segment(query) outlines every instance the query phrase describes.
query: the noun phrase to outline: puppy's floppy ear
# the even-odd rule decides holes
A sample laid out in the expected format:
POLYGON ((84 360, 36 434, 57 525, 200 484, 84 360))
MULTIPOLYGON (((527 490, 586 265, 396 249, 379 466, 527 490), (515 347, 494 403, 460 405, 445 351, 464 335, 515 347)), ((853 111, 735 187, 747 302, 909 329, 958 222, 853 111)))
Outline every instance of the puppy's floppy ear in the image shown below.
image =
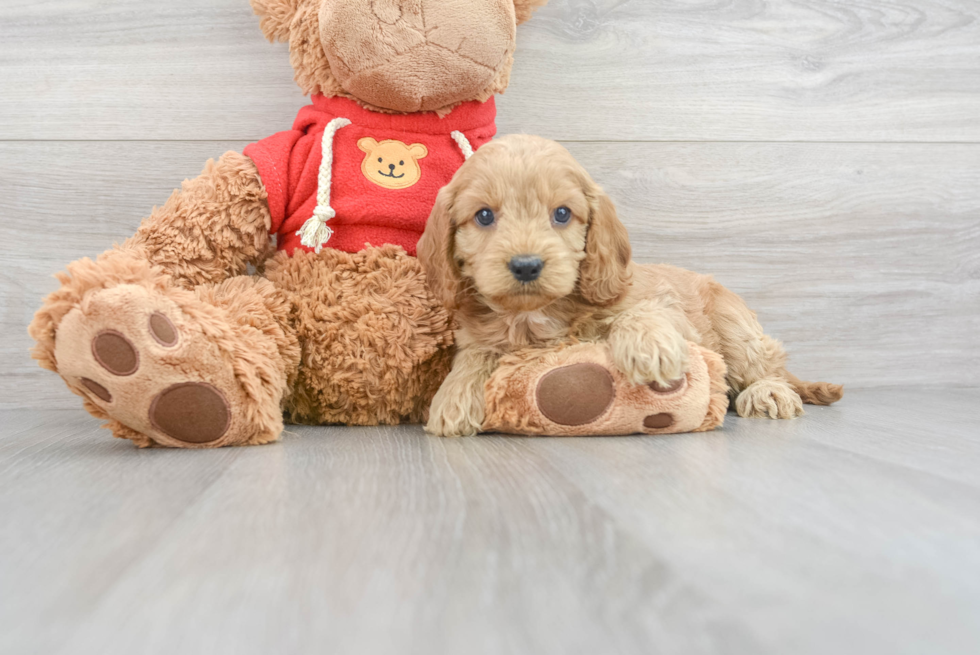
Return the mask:
POLYGON ((626 293, 630 283, 630 273, 631 247, 627 230, 618 217, 613 202, 599 186, 593 183, 585 188, 590 207, 590 217, 586 247, 586 256, 580 267, 579 290, 584 299, 591 304, 602 306, 614 303, 626 293))
POLYGON ((261 28, 266 37, 271 41, 285 41, 289 38, 291 24, 301 0, 251 0, 251 5, 255 14, 261 18, 261 28))
POLYGON ((518 24, 524 23, 531 18, 533 12, 537 9, 546 5, 549 0, 514 0, 516 16, 518 24))
POLYGON ((450 185, 443 188, 439 193, 423 234, 417 245, 418 257, 426 273, 428 287, 435 297, 448 309, 455 309, 461 284, 460 274, 454 259, 455 227, 452 222, 451 210, 455 195, 450 185))

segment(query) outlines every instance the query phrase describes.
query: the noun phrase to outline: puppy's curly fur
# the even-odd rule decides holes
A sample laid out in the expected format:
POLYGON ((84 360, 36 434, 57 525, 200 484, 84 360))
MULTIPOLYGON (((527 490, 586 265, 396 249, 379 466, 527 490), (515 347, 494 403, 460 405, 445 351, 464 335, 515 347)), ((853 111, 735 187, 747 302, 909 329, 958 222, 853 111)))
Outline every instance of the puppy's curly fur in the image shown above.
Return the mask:
POLYGON ((764 333, 754 314, 738 296, 711 278, 668 265, 639 265, 632 262, 628 232, 618 218, 613 202, 561 145, 542 138, 522 135, 505 137, 484 146, 460 169, 450 184, 441 191, 418 249, 432 292, 456 312, 458 352, 452 370, 433 400, 427 431, 445 437, 478 433, 484 418, 484 387, 501 356, 521 347, 553 345, 564 340, 607 340, 616 366, 635 384, 669 384, 687 371, 687 339, 723 355, 737 412, 744 417, 794 418, 803 414, 802 403, 829 404, 842 397, 841 385, 802 382, 785 369, 786 355, 780 343, 764 333), (537 257, 544 264, 537 279, 522 282, 509 268, 512 258, 537 257), (492 210, 493 223, 484 226, 474 218, 481 210, 492 210), (569 209, 571 218, 564 212, 556 218, 557 208, 569 209))

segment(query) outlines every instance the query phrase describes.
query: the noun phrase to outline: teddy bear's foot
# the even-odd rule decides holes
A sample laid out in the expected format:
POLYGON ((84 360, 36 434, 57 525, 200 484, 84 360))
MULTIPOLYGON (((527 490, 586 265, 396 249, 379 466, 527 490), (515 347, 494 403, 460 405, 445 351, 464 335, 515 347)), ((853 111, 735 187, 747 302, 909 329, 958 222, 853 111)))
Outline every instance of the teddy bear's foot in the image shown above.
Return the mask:
POLYGON ((687 374, 668 386, 632 384, 612 365, 607 346, 599 344, 582 344, 564 349, 534 353, 528 351, 503 361, 486 387, 487 417, 484 431, 562 436, 589 435, 661 434, 709 430, 722 424, 727 407, 725 367, 719 356, 692 343, 690 347, 690 368, 687 374))
POLYGON ((156 445, 190 448, 259 444, 276 440, 282 430, 281 398, 286 386, 283 359, 273 338, 261 330, 263 304, 259 285, 269 282, 236 277, 220 285, 191 292, 172 290, 169 294, 130 283, 91 293, 63 318, 54 343, 58 371, 73 390, 84 396, 100 415, 110 418, 109 426, 115 435, 131 439, 140 446, 156 445), (258 330, 243 322, 247 320, 260 326, 258 330))

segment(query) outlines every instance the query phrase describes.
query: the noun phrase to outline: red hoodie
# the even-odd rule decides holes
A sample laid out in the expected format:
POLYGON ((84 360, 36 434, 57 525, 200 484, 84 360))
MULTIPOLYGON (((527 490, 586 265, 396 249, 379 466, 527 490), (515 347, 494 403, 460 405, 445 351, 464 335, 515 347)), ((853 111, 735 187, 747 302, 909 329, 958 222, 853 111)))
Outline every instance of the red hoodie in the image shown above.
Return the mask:
POLYGON ((323 246, 354 253, 370 245, 396 244, 413 256, 439 190, 448 183, 465 160, 464 151, 469 144, 475 150, 495 136, 495 101, 463 103, 442 119, 432 112, 403 115, 382 114, 364 109, 350 99, 313 96, 313 104, 301 109, 291 131, 281 132, 246 147, 244 153, 255 162, 268 194, 272 223, 270 232, 277 235, 279 250, 315 250, 302 244, 298 233, 315 214, 324 216, 328 228, 323 246), (332 134, 333 164, 321 171, 324 134, 329 125, 332 134), (329 193, 320 188, 318 207, 318 188, 322 179, 329 193), (330 211, 322 212, 327 199, 330 211))

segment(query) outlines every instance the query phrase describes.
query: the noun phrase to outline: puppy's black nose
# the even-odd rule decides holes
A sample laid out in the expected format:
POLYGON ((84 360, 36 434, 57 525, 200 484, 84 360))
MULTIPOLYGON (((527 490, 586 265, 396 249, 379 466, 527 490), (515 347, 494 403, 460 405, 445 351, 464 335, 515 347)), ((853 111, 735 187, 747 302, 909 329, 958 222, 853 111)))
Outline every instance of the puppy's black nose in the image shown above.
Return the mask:
POLYGON ((531 282, 538 279, 545 264, 540 257, 528 255, 519 255, 511 259, 508 266, 514 277, 519 281, 523 283, 531 282))

